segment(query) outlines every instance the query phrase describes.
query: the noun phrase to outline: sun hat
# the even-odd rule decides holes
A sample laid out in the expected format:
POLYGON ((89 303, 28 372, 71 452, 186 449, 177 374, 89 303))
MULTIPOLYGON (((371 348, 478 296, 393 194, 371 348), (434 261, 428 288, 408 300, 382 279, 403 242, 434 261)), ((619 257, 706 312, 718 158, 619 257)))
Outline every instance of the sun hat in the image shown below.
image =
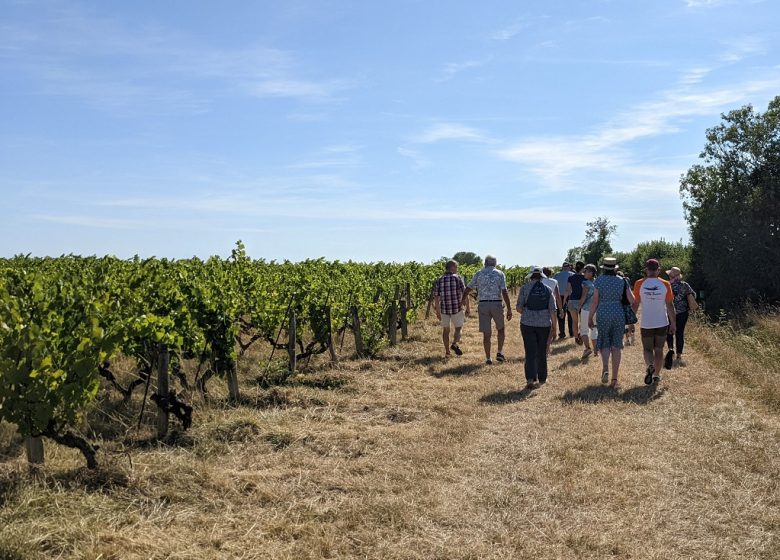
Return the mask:
POLYGON ((651 258, 646 261, 645 265, 647 269, 652 270, 657 270, 660 268, 660 264, 658 260, 653 258, 651 258))
POLYGON ((617 259, 613 257, 605 257, 602 262, 601 268, 605 269, 617 269, 617 259))
POLYGON ((533 275, 537 273, 541 275, 542 278, 546 278, 548 277, 544 274, 541 266, 532 266, 530 272, 527 274, 526 279, 530 279, 533 275))
POLYGON ((679 276, 682 274, 680 268, 675 266, 676 267, 673 267, 669 270, 666 271, 667 276, 669 276, 672 272, 677 273, 675 274, 679 276))
POLYGON ((564 261, 561 268, 567 267, 571 268, 572 265, 567 261, 564 261))

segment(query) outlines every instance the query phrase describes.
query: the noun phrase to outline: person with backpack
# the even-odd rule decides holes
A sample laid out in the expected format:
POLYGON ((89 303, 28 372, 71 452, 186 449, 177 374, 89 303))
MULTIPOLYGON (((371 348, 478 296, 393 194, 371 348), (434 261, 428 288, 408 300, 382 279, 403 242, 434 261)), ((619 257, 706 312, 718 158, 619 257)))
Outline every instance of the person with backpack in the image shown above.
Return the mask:
POLYGON ((528 389, 532 389, 539 385, 546 383, 548 375, 547 358, 552 341, 556 338, 557 310, 557 304, 553 291, 541 281, 546 278, 541 267, 534 266, 528 276, 531 281, 522 286, 517 301, 516 310, 521 313, 521 330, 525 352, 525 375, 528 389))

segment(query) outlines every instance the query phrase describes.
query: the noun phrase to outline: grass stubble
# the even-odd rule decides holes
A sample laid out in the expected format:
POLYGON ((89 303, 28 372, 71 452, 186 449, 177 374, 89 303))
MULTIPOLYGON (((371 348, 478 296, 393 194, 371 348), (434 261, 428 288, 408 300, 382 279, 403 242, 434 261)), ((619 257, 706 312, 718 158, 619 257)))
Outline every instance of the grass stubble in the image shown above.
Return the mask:
POLYGON ((0 426, 0 559, 65 558, 138 559, 274 558, 495 559, 523 558, 772 559, 780 557, 780 421, 767 392, 778 383, 766 364, 722 343, 714 330, 692 325, 692 347, 683 366, 670 371, 659 388, 645 387, 640 347, 626 348, 619 393, 599 386, 600 362, 577 363, 581 349, 570 340, 556 342, 548 385, 533 392, 524 391, 522 348, 517 320, 509 324, 506 363, 485 367, 474 318, 466 325, 463 357, 442 360, 438 330, 433 321, 414 325, 411 339, 371 360, 342 360, 338 365, 314 364, 316 372, 287 385, 262 389, 255 381, 263 367, 264 348, 249 353, 241 365, 244 404, 228 407, 220 381, 213 381, 210 403, 196 401, 195 424, 189 432, 160 444, 133 430, 135 409, 125 413, 105 394, 91 420, 97 433, 106 426, 124 426, 125 433, 110 433, 102 445, 100 470, 87 472, 78 453, 47 443, 47 465, 35 476, 28 474, 20 444, 8 426, 0 426))

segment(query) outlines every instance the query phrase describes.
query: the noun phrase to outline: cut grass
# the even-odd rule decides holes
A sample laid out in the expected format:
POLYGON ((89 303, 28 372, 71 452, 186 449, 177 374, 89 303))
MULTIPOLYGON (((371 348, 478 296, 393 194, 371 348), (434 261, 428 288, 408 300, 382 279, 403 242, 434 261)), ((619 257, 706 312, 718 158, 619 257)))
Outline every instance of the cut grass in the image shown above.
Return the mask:
POLYGON ((211 381, 209 402, 196 401, 195 424, 186 434, 155 443, 152 416, 144 419, 145 429, 136 433, 137 398, 126 413, 115 407, 91 418, 96 435, 105 434, 98 472, 87 472, 78 453, 46 443, 47 465, 36 478, 28 474, 17 437, 5 426, 0 431, 6 451, 0 455, 0 558, 209 558, 269 558, 498 559, 521 558, 777 558, 780 552, 780 421, 764 398, 758 378, 730 362, 741 353, 716 354, 718 336, 695 324, 690 327, 695 346, 684 367, 667 372, 660 388, 644 387, 640 347, 627 348, 619 393, 600 387, 600 361, 576 365, 581 349, 571 341, 556 343, 548 385, 525 392, 517 320, 508 324, 507 363, 484 367, 480 338, 473 320, 466 325, 463 357, 443 361, 439 332, 434 323, 414 325, 415 340, 385 350, 377 360, 344 361, 333 367, 312 362, 312 372, 269 388, 257 385, 262 353, 248 353, 241 363, 243 404, 229 406, 221 381, 211 381), (107 425, 113 417, 128 418, 119 435, 107 425))

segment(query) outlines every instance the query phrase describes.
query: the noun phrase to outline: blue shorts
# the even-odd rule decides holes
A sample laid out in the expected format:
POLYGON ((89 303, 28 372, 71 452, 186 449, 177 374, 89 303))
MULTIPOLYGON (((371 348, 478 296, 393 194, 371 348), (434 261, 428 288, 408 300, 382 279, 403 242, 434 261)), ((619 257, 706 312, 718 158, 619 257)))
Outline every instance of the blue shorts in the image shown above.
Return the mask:
POLYGON ((579 312, 580 310, 580 300, 568 300, 567 303, 567 309, 570 311, 579 312))

